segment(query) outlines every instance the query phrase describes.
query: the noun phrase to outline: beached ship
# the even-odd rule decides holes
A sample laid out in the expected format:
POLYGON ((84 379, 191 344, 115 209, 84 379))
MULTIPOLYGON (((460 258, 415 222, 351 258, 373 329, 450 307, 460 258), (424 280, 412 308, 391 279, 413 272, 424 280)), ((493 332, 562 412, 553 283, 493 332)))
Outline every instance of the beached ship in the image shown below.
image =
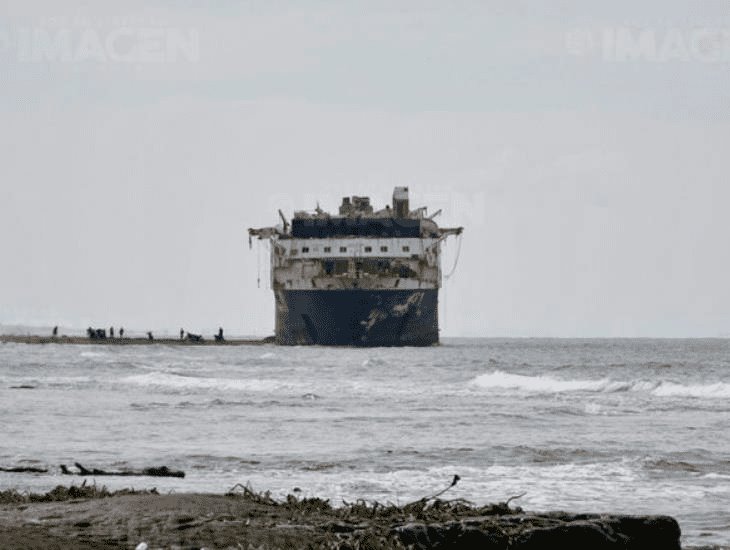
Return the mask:
POLYGON ((392 204, 375 212, 368 197, 344 197, 338 215, 332 215, 318 208, 313 212, 296 211, 290 223, 280 210, 280 226, 249 229, 249 243, 253 237, 270 241, 271 284, 275 297, 276 316, 275 337, 277 343, 287 345, 416 346, 434 345, 439 342, 438 309, 438 294, 441 283, 441 244, 448 236, 461 234, 462 228, 439 228, 434 219, 438 212, 428 217, 426 207, 410 210, 407 187, 395 187, 392 204))

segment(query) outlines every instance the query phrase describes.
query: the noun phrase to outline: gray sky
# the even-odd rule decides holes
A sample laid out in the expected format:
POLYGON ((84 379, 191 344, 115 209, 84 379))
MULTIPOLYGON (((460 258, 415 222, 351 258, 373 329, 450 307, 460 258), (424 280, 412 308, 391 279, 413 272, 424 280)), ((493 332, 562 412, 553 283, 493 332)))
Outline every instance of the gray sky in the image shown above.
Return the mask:
MULTIPOLYGON (((222 325, 231 333, 272 334, 274 301, 267 284, 267 259, 262 249, 262 288, 256 288, 257 252, 248 250, 246 228, 277 223, 276 209, 337 208, 342 195, 370 195, 377 206, 388 202, 394 185, 409 185, 413 204, 443 209, 440 224, 466 226, 459 266, 441 292, 443 336, 730 336, 729 157, 730 129, 730 16, 726 2, 476 2, 180 2, 149 0, 142 2, 43 2, 3 0, 0 21, 0 323, 127 326, 141 329, 211 331, 222 325)), ((456 249, 452 241, 446 248, 444 271, 451 269, 456 249)))

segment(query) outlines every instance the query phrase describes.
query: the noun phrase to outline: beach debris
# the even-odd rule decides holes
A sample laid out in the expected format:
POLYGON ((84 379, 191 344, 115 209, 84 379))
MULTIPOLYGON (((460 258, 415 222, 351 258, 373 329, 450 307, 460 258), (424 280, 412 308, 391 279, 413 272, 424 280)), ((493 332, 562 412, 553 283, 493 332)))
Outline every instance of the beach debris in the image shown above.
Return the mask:
POLYGON ((148 544, 145 542, 140 542, 135 548, 135 550, 148 550, 148 544))
POLYGON ((252 487, 248 484, 244 485, 240 483, 237 483, 224 495, 230 497, 241 496, 256 503, 270 505, 277 505, 281 504, 271 497, 270 491, 262 492, 261 493, 254 491, 252 487))
POLYGON ((203 337, 199 334, 194 334, 189 332, 188 331, 187 336, 188 341, 196 342, 200 342, 203 341, 203 337))
POLYGON ((460 477, 460 476, 455 474, 450 485, 441 491, 425 499, 427 501, 432 500, 438 497, 456 485, 461 478, 460 477))
POLYGON ((150 467, 139 470, 109 471, 94 468, 90 470, 76 461, 75 466, 80 471, 76 472, 71 471, 65 464, 60 465, 61 472, 65 475, 100 476, 138 476, 161 477, 171 477, 184 478, 186 474, 182 471, 169 469, 167 466, 150 467))
POLYGON ((35 389, 35 386, 27 384, 20 384, 22 385, 10 386, 9 389, 35 389))
POLYGON ((146 490, 122 489, 115 491, 110 491, 104 486, 97 486, 96 483, 87 484, 85 479, 81 485, 75 485, 67 486, 59 485, 47 493, 38 494, 38 493, 21 492, 15 489, 11 489, 0 491, 0 504, 11 503, 46 502, 59 502, 82 498, 105 498, 117 495, 160 495, 156 489, 146 490))

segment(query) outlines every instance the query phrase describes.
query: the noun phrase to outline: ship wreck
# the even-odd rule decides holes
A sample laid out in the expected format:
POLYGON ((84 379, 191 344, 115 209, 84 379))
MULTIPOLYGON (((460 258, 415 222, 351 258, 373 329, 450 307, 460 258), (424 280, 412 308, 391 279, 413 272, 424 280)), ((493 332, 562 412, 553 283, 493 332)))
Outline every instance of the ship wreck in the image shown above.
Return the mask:
POLYGON ((440 211, 428 216, 426 206, 410 211, 408 187, 395 187, 391 205, 375 212, 368 197, 344 197, 337 216, 316 208, 314 212, 296 211, 290 222, 279 209, 282 223, 277 226, 249 229, 249 245, 253 237, 270 242, 271 285, 275 298, 275 342, 284 345, 382 346, 429 346, 439 343, 438 294, 442 283, 441 260, 441 244, 450 236, 462 235, 463 227, 440 228, 434 220, 440 211))

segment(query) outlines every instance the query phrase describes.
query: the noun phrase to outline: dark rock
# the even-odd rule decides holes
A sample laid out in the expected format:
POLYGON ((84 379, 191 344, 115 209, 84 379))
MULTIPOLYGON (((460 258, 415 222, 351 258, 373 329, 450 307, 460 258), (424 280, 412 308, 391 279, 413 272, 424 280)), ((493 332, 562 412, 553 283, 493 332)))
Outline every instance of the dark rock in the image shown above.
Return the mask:
POLYGON ((454 522, 443 524, 409 524, 394 528, 392 533, 403 545, 416 550, 445 549, 466 549, 477 548, 485 550, 505 550, 509 548, 509 539, 505 534, 498 530, 486 528, 467 526, 459 522, 454 522))
POLYGON ((681 530, 676 520, 668 516, 618 516, 614 519, 616 523, 615 530, 627 536, 630 542, 626 547, 630 550, 639 550, 645 548, 658 548, 670 550, 681 550, 680 542, 681 530))
POLYGON ((509 539, 503 532, 495 530, 488 530, 472 527, 466 527, 455 541, 453 548, 475 549, 477 548, 487 550, 507 550, 510 546, 509 539))
POLYGON ((648 548, 664 550, 680 550, 680 528, 673 518, 662 516, 605 516, 594 514, 573 515, 564 513, 553 513, 544 515, 514 515, 498 517, 490 517, 489 521, 467 520, 456 522, 423 524, 411 523, 392 528, 391 534, 400 544, 416 550, 439 549, 528 550, 542 550, 547 548, 606 550, 642 550, 648 548))
POLYGON ((434 544, 440 544, 443 539, 441 532, 442 527, 438 525, 408 524, 403 526, 397 527, 393 530, 394 533, 404 545, 411 546, 416 550, 434 548, 434 544))
POLYGON ((511 548, 522 550, 540 550, 546 548, 608 550, 622 550, 626 548, 627 538, 621 535, 617 536, 611 529, 597 522, 589 521, 576 521, 552 527, 531 529, 516 536, 511 548))

